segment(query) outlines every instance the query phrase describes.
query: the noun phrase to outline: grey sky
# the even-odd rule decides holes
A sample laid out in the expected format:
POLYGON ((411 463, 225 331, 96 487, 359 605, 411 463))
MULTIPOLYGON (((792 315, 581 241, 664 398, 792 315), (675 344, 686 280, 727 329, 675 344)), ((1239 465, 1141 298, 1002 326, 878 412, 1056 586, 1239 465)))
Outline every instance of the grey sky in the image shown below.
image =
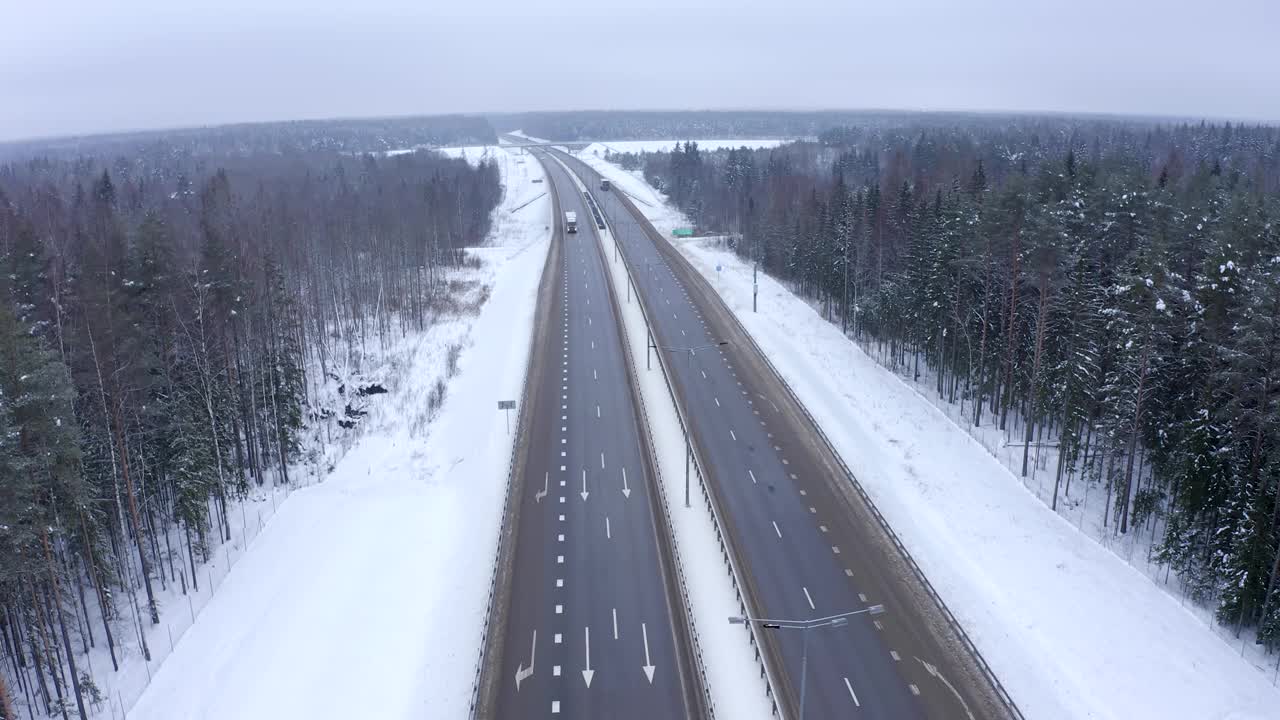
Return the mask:
POLYGON ((1279 1, 1267 0, 732 0, 617 2, 610 0, 249 0, 0 0, 0 139, 128 129, 323 117, 483 111, 603 108, 878 108, 1075 111, 1184 115, 1280 121, 1279 1))

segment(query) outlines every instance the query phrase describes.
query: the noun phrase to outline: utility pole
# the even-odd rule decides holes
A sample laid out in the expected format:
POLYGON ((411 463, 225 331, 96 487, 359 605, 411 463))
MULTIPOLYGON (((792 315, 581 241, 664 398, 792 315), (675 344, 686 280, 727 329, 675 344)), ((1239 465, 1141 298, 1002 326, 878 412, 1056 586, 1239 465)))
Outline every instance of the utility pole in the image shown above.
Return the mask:
POLYGON ((690 497, 690 470, 691 450, 687 427, 685 430, 686 451, 685 462, 685 508, 691 508, 690 497))
POLYGON ((753 265, 753 313, 758 311, 758 267, 759 265, 758 260, 753 265))
MULTIPOLYGON (((687 353, 688 361, 687 366, 691 374, 693 367, 693 360, 697 350, 717 348, 729 345, 728 340, 704 345, 684 347, 656 346, 650 331, 646 360, 648 368, 649 358, 649 353, 654 350, 664 350, 670 352, 680 352, 687 353)), ((682 423, 686 446, 685 463, 685 508, 691 507, 690 497, 691 493, 690 470, 692 455, 691 442, 688 426, 682 423)))
POLYGON ((758 272, 760 259, 759 256, 759 243, 757 238, 753 238, 752 248, 753 268, 753 313, 758 312, 758 272))
POLYGON ((842 312, 842 334, 847 336, 848 332, 849 296, 849 238, 847 232, 844 238, 844 282, 842 312))

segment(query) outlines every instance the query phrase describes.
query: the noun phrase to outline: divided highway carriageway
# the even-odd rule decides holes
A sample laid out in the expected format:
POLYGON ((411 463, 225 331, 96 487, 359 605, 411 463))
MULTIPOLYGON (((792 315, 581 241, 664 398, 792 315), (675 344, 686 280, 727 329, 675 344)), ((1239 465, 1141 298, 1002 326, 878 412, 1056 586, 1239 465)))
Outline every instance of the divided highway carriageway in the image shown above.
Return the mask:
MULTIPOLYGON (((991 718, 1020 718, 1016 707, 824 437, 721 300, 691 265, 646 221, 616 183, 611 190, 593 193, 629 265, 650 322, 656 353, 662 353, 678 402, 689 423, 696 460, 723 522, 727 540, 744 576, 740 580, 747 607, 755 617, 807 621, 882 605, 885 613, 853 615, 843 625, 804 632, 756 625, 779 712, 790 719, 799 716, 805 634, 808 638, 805 718, 991 718)), ((599 188, 601 176, 568 153, 553 150, 591 188, 599 188)))
POLYGON ((542 282, 513 471, 511 491, 473 717, 521 720, 528 718, 703 718, 705 694, 692 665, 687 614, 674 583, 669 535, 657 501, 651 450, 641 427, 619 323, 591 213, 571 176, 542 150, 533 151, 547 170, 553 197, 554 236, 542 282), (577 233, 564 232, 564 212, 577 213, 577 233))

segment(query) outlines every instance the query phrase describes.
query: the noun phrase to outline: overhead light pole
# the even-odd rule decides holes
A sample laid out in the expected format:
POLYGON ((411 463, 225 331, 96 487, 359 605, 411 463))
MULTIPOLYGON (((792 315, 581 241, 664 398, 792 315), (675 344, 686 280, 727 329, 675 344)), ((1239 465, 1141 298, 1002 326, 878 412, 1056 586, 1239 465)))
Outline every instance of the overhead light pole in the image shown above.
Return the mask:
MULTIPOLYGON (((688 368, 692 369, 692 362, 697 350, 717 348, 728 345, 729 341, 723 341, 695 346, 660 346, 655 343, 652 333, 650 333, 646 359, 648 364, 649 355, 651 350, 663 350, 675 353, 687 353, 689 360, 688 368)), ((690 494, 690 481, 691 443, 688 428, 682 427, 686 444, 685 463, 685 508, 691 507, 690 494)))
POLYGON ((850 617, 863 614, 875 616, 885 613, 885 608, 881 603, 863 609, 807 620, 785 620, 732 616, 728 618, 730 624, 754 625, 773 630, 799 630, 802 634, 802 661, 799 720, 804 720, 806 705, 808 636, 810 630, 828 627, 842 627, 847 625, 850 617))

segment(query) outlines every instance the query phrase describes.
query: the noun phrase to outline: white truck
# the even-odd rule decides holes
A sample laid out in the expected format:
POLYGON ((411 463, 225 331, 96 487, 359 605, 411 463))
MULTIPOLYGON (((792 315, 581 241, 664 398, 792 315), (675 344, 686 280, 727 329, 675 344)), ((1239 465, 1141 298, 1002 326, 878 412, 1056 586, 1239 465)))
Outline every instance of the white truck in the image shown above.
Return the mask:
POLYGON ((565 211, 565 217, 566 233, 577 233, 577 217, 575 211, 565 211))

